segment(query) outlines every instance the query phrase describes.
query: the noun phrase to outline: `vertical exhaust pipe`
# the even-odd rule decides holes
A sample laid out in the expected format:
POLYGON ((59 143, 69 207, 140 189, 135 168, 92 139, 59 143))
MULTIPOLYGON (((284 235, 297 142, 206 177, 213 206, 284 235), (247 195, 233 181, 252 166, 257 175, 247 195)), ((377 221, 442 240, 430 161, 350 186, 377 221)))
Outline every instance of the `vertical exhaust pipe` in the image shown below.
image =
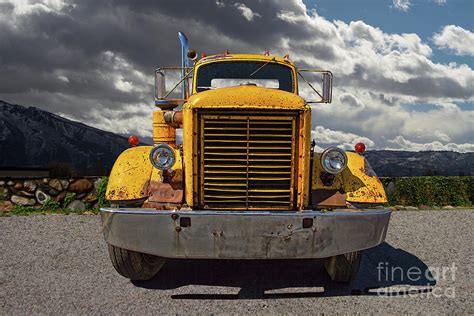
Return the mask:
MULTIPOLYGON (((178 32, 178 36, 181 44, 181 67, 183 67, 182 72, 182 76, 183 78, 186 74, 186 70, 183 68, 188 67, 187 53, 189 48, 187 36, 182 32, 178 32)), ((185 79, 182 84, 182 98, 183 100, 187 99, 188 89, 188 81, 189 80, 185 79)))

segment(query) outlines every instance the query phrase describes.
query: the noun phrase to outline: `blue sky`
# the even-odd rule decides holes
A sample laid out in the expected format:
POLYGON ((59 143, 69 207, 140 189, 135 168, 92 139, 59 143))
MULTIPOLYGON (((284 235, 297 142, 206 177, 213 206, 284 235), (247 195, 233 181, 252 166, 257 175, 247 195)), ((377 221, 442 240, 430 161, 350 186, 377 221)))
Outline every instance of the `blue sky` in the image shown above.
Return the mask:
POLYGON ((431 43, 431 39, 434 33, 439 32, 446 25, 456 25, 468 30, 474 31, 474 0, 447 0, 438 4, 436 0, 414 0, 410 1, 410 7, 406 12, 395 7, 392 0, 362 0, 354 1, 332 0, 305 0, 308 9, 314 9, 328 20, 341 20, 347 23, 354 21, 361 20, 368 24, 379 28, 387 33, 415 33, 422 38, 425 43, 429 43, 433 50, 432 60, 435 62, 444 63, 454 62, 467 64, 474 69, 474 58, 467 56, 458 56, 448 53, 444 50, 438 49, 431 43))

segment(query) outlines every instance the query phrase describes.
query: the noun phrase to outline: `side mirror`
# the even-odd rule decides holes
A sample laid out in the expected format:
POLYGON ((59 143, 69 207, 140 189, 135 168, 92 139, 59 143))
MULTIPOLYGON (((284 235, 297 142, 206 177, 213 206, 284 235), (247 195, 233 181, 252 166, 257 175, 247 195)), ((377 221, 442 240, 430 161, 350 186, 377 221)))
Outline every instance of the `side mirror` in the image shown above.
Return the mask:
POLYGON ((163 72, 159 71, 155 71, 155 99, 162 99, 166 97, 166 92, 165 75, 163 72))
POLYGON ((331 103, 332 99, 332 86, 333 76, 330 71, 324 70, 298 69, 297 73, 302 80, 308 85, 319 98, 316 100, 306 100, 307 103, 331 103), (317 83, 316 89, 311 82, 309 81, 303 76, 303 72, 311 75, 313 74, 317 76, 311 80, 317 82, 317 83), (322 82, 318 82, 320 78, 322 82))
POLYGON ((166 89, 165 74, 159 70, 155 70, 155 105, 163 110, 171 110, 175 108, 179 105, 179 100, 173 99, 167 99, 170 93, 167 93, 166 89))
POLYGON ((330 72, 323 72, 322 75, 322 102, 327 103, 331 103, 332 99, 332 73, 330 72))

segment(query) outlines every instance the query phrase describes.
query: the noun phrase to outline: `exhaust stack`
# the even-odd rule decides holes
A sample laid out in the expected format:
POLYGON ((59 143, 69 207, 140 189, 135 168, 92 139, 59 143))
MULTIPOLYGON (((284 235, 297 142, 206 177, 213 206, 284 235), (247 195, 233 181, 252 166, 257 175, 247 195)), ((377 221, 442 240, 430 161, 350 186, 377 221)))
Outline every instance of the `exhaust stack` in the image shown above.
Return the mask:
MULTIPOLYGON (((189 49, 188 39, 187 39, 186 35, 182 32, 178 32, 178 36, 181 44, 181 62, 182 72, 181 77, 182 75, 183 79, 186 74, 185 66, 186 67, 188 67, 188 62, 187 53, 189 49)), ((188 93, 188 83, 187 79, 184 79, 182 85, 182 98, 183 100, 187 99, 188 93)))
MULTIPOLYGON (((176 146, 176 128, 182 128, 182 111, 167 111, 174 108, 168 108, 160 107, 162 110, 153 112, 153 140, 154 144, 167 144, 173 147, 176 146)), ((189 51, 188 40, 186 36, 183 32, 178 32, 178 37, 181 44, 181 63, 182 71, 181 76, 183 79, 186 74, 186 70, 185 68, 189 66, 188 58, 194 60, 197 55, 195 51, 189 51), (191 54, 188 57, 188 51, 191 54)), ((182 91, 181 98, 185 101, 188 97, 188 81, 186 78, 182 83, 182 91)))

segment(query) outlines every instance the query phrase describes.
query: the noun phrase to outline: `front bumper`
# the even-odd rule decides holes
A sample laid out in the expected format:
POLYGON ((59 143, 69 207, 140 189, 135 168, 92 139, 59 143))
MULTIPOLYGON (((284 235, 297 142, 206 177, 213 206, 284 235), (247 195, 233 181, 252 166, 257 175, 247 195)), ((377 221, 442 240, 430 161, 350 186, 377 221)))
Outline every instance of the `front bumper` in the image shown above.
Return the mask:
POLYGON ((383 242, 385 238, 391 214, 391 210, 369 210, 365 211, 341 210, 330 212, 309 211, 297 212, 243 212, 221 211, 159 211, 151 209, 101 208, 101 215, 104 235, 106 242, 118 247, 168 258, 251 259, 323 258, 373 247, 383 242))

